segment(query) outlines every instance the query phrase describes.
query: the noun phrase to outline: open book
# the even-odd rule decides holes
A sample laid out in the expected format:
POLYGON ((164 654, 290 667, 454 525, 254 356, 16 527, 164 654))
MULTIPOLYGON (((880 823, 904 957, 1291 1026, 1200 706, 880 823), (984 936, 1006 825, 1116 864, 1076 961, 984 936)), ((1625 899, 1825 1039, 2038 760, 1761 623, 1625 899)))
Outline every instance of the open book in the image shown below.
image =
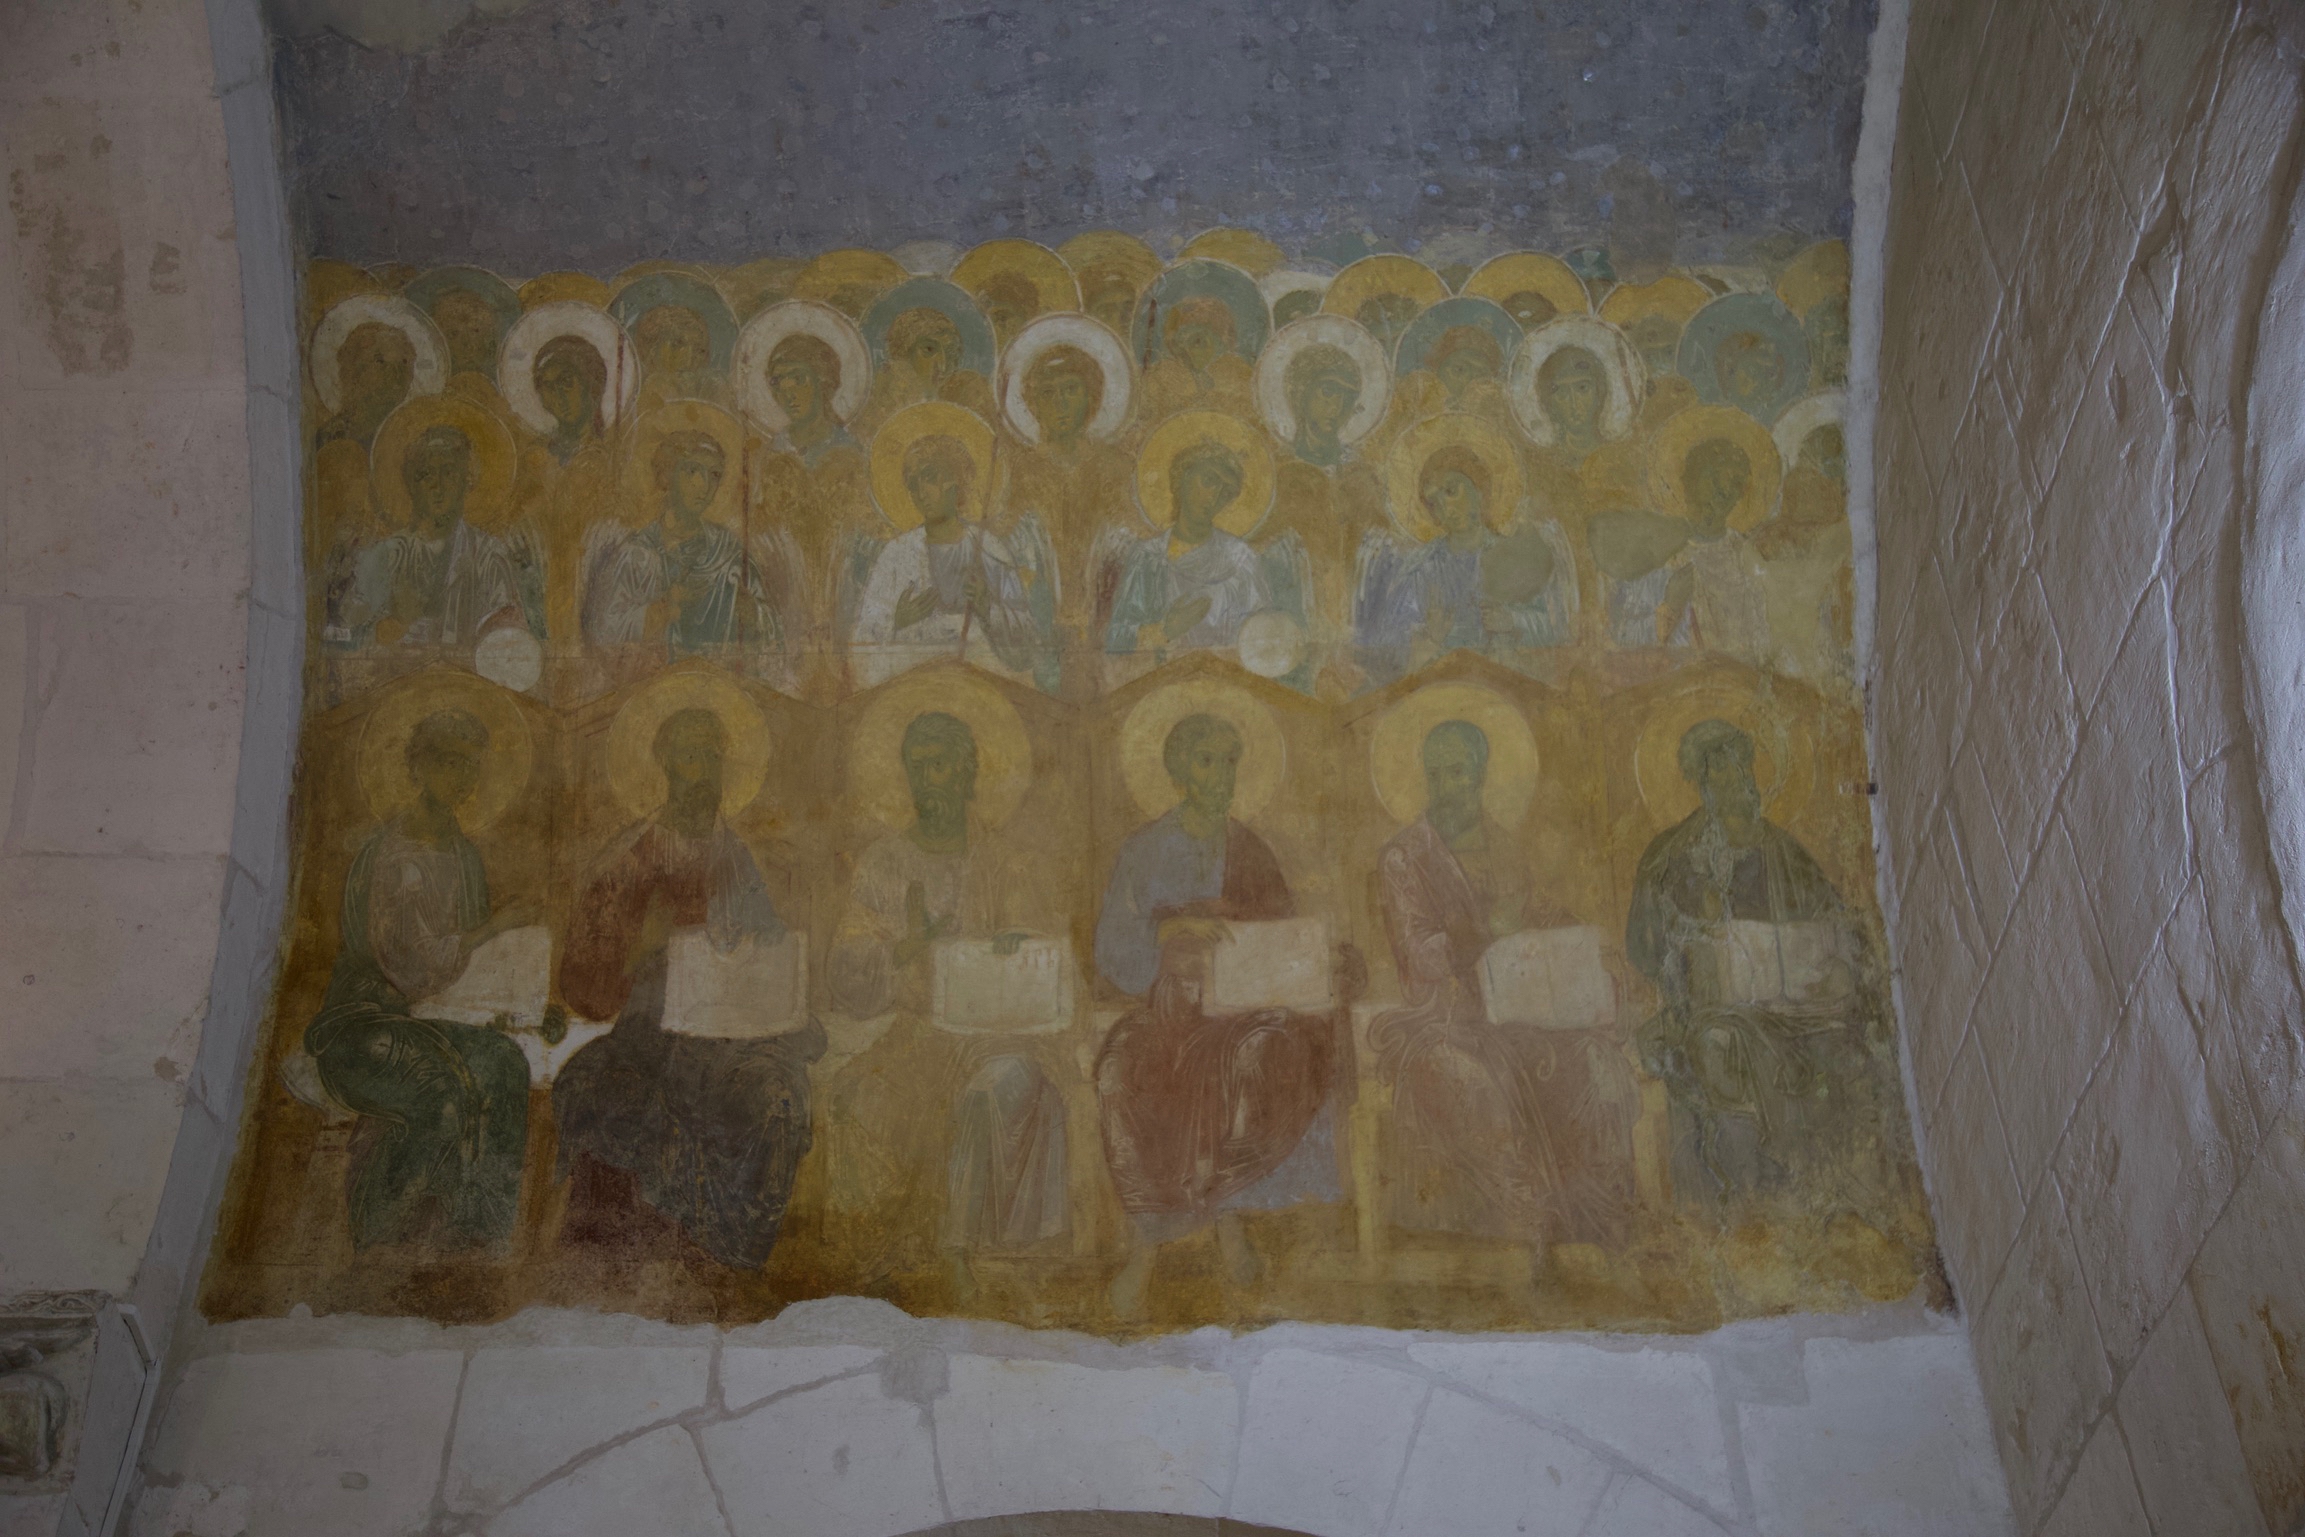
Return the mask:
POLYGON ((1601 930, 1587 925, 1515 932, 1497 940, 1483 953, 1479 974, 1486 1017, 1491 1024, 1553 1030, 1605 1028, 1615 1023, 1617 1003, 1615 983, 1604 962, 1601 930))
POLYGON ((1202 1006, 1208 1013, 1223 1014, 1277 1008, 1300 1012, 1322 1012, 1333 1006, 1332 964, 1325 922, 1309 918, 1259 922, 1229 922, 1230 939, 1214 948, 1202 1006))
POLYGON ((1030 1034, 1063 1031, 1073 1022, 1074 974, 1070 944, 1066 939, 1028 938, 1009 956, 998 955, 992 940, 946 940, 935 945, 931 1012, 936 1028, 960 1034, 1030 1034))
POLYGON ((1806 921, 1777 924, 1736 919, 1728 924, 1718 951, 1718 980, 1724 1004, 1786 1004, 1807 1007, 1829 1007, 1849 1000, 1856 992, 1856 973, 1850 940, 1843 925, 1833 921, 1806 921))
POLYGON ((487 1025, 499 1016, 509 1016, 515 1028, 535 1028, 541 1023, 549 998, 552 946, 550 929, 540 924, 507 931, 490 939, 473 951, 459 977, 446 988, 414 1006, 420 1016, 479 1026, 487 1025))
POLYGON ((705 929, 693 928, 676 931, 668 947, 663 1029, 672 1033, 724 1039, 764 1039, 798 1030, 808 1021, 806 958, 801 938, 790 932, 772 943, 746 937, 725 953, 716 949, 705 929))

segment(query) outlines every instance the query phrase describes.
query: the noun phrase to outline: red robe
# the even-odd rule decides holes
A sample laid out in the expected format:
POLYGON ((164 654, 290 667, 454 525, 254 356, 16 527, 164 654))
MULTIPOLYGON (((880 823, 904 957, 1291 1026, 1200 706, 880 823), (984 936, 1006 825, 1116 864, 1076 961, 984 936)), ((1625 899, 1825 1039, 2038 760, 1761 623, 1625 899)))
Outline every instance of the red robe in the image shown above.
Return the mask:
MULTIPOLYGON (((1217 1017, 1200 1008, 1206 953, 1200 946, 1172 942, 1164 950, 1147 1000, 1118 1021, 1101 1048, 1097 1073, 1103 1140, 1110 1169, 1124 1209, 1133 1215, 1201 1218, 1279 1168, 1296 1148, 1328 1098, 1339 1022, 1335 1017, 1270 1009, 1217 1017)), ((1144 914, 1152 924, 1185 915, 1246 922, 1294 917, 1294 901, 1271 848, 1241 822, 1228 823, 1221 886, 1214 898, 1153 904, 1144 914)), ((1146 867, 1157 837, 1176 837, 1167 817, 1138 830, 1123 847, 1107 897, 1108 910, 1169 872, 1146 867)))

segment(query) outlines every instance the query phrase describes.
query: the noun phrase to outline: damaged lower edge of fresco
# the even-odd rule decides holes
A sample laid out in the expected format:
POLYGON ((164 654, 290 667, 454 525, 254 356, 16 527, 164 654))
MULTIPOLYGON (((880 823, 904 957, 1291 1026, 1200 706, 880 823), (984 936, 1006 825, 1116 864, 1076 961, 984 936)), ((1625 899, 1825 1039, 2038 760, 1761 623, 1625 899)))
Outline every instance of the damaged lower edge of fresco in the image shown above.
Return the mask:
POLYGON ((1872 861, 1841 452, 1848 256, 1828 240, 1779 265, 1612 277, 1604 260, 1518 252, 1455 270, 1385 253, 1332 270, 1223 229, 1166 258, 1124 233, 705 267, 653 262, 619 276, 307 268, 309 633, 294 910, 204 1306, 214 1319, 314 1310, 489 1320, 538 1303, 737 1324, 828 1294, 1109 1335, 1288 1319, 1431 1328, 1705 1329, 1737 1317, 1945 1294, 1903 1110, 1872 861))

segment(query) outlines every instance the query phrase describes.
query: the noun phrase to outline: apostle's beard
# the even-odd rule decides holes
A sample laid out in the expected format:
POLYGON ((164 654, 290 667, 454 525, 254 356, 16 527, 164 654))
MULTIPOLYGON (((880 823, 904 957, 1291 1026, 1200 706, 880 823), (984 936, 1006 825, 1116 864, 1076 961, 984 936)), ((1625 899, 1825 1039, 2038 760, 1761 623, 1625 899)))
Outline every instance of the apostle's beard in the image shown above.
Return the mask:
POLYGON ((925 827, 952 830, 964 824, 969 797, 957 788, 919 787, 912 792, 917 820, 925 827))

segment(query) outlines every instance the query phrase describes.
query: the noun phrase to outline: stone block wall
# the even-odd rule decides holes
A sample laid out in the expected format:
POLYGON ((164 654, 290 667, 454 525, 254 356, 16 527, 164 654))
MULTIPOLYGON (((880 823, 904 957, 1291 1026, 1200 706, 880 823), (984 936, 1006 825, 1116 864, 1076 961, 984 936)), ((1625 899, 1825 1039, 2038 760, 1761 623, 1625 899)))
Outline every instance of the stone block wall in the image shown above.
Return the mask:
POLYGON ((1947 1257, 1974 1339, 2022 1531, 2287 1534, 2305 1517, 2305 1407, 2289 1365, 2305 1305, 2296 1259, 2305 1127, 2296 1098, 2302 1000, 2261 784, 2291 778, 2289 741, 2259 731, 2253 650, 2243 642, 2253 517, 2288 515, 2251 491, 2263 351, 2297 344, 2259 326, 2293 217, 2301 104, 2293 7, 2110 0, 2025 4, 1921 0, 1914 6, 1888 241, 1878 449, 1879 598, 1876 742, 1912 1079, 1947 1257))
POLYGON ((1941 1537, 2006 1531, 2006 1505, 1964 1338, 1950 1321, 1899 1308, 1847 1319, 1793 1318, 1738 1325, 1698 1339, 1431 1335, 1295 1325, 1239 1338, 1214 1329, 1126 1346, 996 1325, 913 1320, 884 1303, 840 1300, 795 1305, 772 1323, 728 1332, 536 1309, 500 1327, 448 1329, 413 1320, 269 1320, 209 1330, 149 1456, 132 1537, 487 1533, 491 1537, 806 1533, 813 1537, 881 1537, 958 1530, 1023 1534, 998 1518, 1048 1511, 1167 1513, 1166 1532, 1302 1532, 1334 1537, 1556 1533, 1592 1537, 1941 1537))

